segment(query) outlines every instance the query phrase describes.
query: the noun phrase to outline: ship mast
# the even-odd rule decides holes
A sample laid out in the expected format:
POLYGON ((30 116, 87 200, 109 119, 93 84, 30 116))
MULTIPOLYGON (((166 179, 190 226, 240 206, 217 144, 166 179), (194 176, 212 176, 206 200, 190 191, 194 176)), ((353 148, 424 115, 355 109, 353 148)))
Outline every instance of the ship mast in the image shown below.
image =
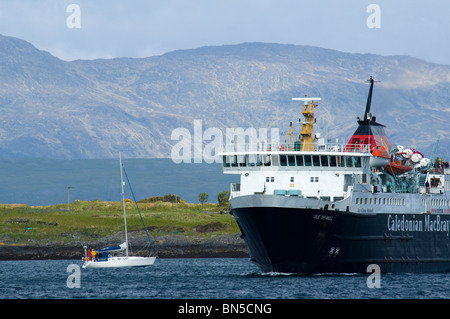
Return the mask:
POLYGON ((289 150, 292 150, 293 149, 292 144, 292 138, 294 135, 293 131, 293 127, 292 122, 290 122, 289 131, 289 132, 285 134, 289 136, 289 150))
POLYGON ((375 82, 379 82, 381 81, 376 81, 374 80, 372 76, 370 76, 370 80, 365 81, 370 83, 370 87, 369 94, 367 100, 365 112, 363 119, 364 120, 366 120, 371 121, 372 117, 370 112, 371 106, 373 89, 374 85, 375 82))
MULTIPOLYGON (((363 121, 367 121, 367 123, 369 127, 369 133, 372 132, 371 131, 370 127, 372 119, 371 113, 370 113, 372 98, 373 89, 374 85, 374 82, 378 82, 380 81, 375 81, 372 76, 370 76, 370 80, 365 81, 370 83, 370 86, 369 93, 366 105, 365 113, 364 116, 363 121)), ((371 145, 371 141, 370 139, 371 135, 369 134, 369 136, 368 144, 371 145)))
POLYGON ((315 151, 313 132, 314 122, 314 114, 315 108, 319 105, 314 103, 319 100, 320 102, 321 98, 310 98, 307 97, 303 98, 292 98, 292 100, 305 102, 302 108, 302 113, 305 119, 305 120, 301 125, 301 131, 299 137, 301 144, 301 151, 315 151))
POLYGON ((372 98, 373 89, 374 83, 376 81, 374 81, 372 76, 370 76, 370 79, 365 82, 370 82, 370 88, 368 97, 366 105, 365 113, 363 119, 366 119, 370 121, 371 117, 370 111, 372 98))

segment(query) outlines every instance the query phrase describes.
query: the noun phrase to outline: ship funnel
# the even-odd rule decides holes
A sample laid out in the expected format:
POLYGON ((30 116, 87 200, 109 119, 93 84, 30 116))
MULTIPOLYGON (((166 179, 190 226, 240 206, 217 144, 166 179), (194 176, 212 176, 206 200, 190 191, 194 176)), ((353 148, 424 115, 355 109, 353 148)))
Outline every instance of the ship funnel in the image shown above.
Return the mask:
POLYGON ((389 140, 384 131, 384 125, 376 122, 375 116, 372 116, 371 109, 372 98, 374 83, 380 81, 375 81, 371 75, 369 80, 365 82, 370 82, 370 87, 368 96, 364 115, 362 119, 359 118, 357 119, 358 127, 349 141, 346 147, 346 150, 351 150, 360 151, 368 146, 372 149, 378 146, 382 146, 387 150, 391 149, 392 145, 389 140))

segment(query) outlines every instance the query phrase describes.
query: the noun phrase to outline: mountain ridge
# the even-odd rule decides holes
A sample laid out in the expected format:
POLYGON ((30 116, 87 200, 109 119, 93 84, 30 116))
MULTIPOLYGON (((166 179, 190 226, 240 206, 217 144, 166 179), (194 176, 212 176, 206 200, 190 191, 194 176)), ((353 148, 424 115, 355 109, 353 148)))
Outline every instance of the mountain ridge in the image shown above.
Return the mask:
POLYGON ((309 46, 253 42, 234 45, 210 46, 186 50, 178 50, 147 58, 127 58, 63 61, 23 40, 0 35, 0 109, 3 114, 0 127, 0 157, 7 158, 45 157, 58 159, 115 158, 120 150, 135 158, 168 158, 175 141, 171 141, 171 132, 177 128, 186 128, 193 133, 194 120, 202 120, 203 129, 213 127, 224 131, 228 127, 278 128, 284 139, 290 122, 295 122, 301 117, 299 104, 290 98, 306 95, 320 96, 322 100, 316 113, 318 119, 317 132, 332 139, 339 138, 344 144, 356 128, 356 117, 363 115, 369 86, 364 82, 371 76, 380 81, 375 87, 371 112, 387 127, 387 133, 392 142, 409 145, 423 152, 429 152, 436 138, 440 136, 438 155, 449 157, 450 135, 446 127, 450 112, 450 66, 435 64, 407 56, 384 56, 372 54, 349 53, 309 46))

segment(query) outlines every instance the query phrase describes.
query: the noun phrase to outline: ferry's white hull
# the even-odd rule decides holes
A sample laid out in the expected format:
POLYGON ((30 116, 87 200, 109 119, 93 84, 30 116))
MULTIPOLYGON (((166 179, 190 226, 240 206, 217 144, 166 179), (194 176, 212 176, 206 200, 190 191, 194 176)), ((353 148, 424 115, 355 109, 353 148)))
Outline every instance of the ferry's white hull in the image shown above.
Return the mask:
POLYGON ((108 268, 129 267, 136 267, 149 266, 154 264, 156 257, 147 257, 129 256, 127 257, 112 257, 107 260, 103 261, 85 261, 82 268, 108 268))

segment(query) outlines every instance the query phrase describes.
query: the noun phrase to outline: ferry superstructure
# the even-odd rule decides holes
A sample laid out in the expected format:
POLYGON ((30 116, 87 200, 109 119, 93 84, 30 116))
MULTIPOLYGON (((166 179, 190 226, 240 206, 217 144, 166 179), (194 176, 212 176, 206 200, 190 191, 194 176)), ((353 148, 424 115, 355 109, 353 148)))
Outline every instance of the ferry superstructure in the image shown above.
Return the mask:
POLYGON ((301 124, 299 139, 293 143, 283 144, 260 143, 245 146, 235 145, 221 154, 224 174, 240 174, 240 183, 231 185, 230 199, 231 213, 236 220, 248 248, 251 260, 264 272, 303 273, 366 273, 369 265, 376 263, 384 273, 406 272, 417 273, 450 271, 450 170, 446 167, 437 167, 418 151, 391 144, 384 131, 384 125, 377 123, 370 111, 374 81, 371 77, 369 95, 363 120, 358 119, 358 128, 346 145, 331 144, 313 135, 314 113, 320 98, 303 98, 295 99, 304 102, 302 113, 305 119, 301 124))

